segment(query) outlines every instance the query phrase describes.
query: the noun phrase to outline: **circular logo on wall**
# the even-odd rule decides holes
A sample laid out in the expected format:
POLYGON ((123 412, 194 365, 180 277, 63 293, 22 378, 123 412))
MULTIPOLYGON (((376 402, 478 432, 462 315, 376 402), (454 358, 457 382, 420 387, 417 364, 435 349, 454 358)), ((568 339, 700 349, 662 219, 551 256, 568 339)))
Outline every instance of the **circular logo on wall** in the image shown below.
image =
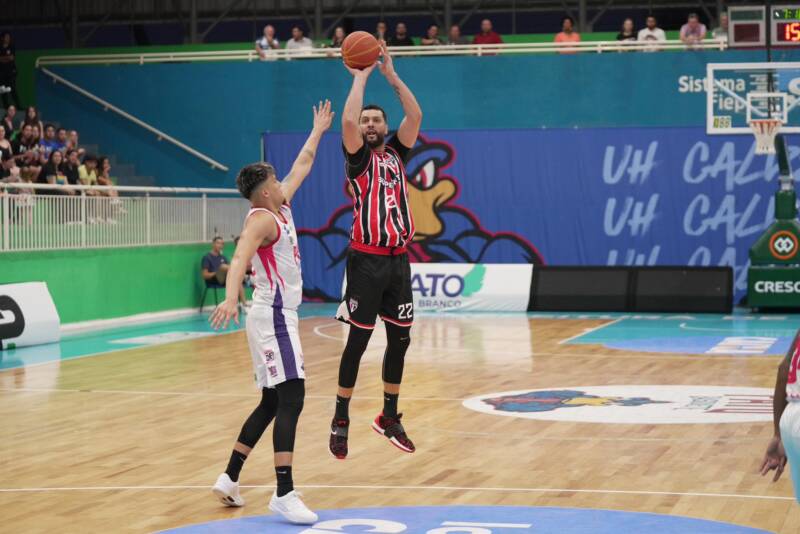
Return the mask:
POLYGON ((782 260, 789 260, 797 254, 798 250, 798 238, 790 231, 783 230, 775 233, 770 239, 769 246, 771 254, 776 258, 782 260))
POLYGON ((414 507, 369 508, 319 511, 319 522, 310 526, 291 525, 278 516, 251 516, 182 527, 161 532, 177 534, 219 534, 242 533, 299 534, 361 534, 369 532, 391 534, 454 534, 458 533, 489 534, 527 534, 557 532, 561 534, 614 534, 636 532, 646 532, 650 534, 768 534, 763 530, 706 520, 671 515, 573 508, 541 507, 467 506, 422 506, 414 507))
POLYGON ((766 422, 772 420, 772 390, 767 388, 708 386, 623 385, 619 386, 589 386, 513 391, 487 394, 465 400, 463 404, 466 408, 489 414, 532 419, 596 423, 664 424, 766 422))

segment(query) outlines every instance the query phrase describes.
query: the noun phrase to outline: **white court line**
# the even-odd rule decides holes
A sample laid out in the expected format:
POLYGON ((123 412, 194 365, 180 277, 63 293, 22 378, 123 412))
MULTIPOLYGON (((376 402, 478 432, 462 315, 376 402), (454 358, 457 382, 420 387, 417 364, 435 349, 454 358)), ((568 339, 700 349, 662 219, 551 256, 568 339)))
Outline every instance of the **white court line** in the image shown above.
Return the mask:
MULTIPOLYGON (((653 495, 722 498, 733 498, 795 501, 794 497, 725 493, 680 492, 633 490, 589 489, 561 488, 544 488, 447 486, 347 485, 321 485, 309 484, 294 486, 301 489, 343 489, 372 491, 377 490, 428 491, 475 491, 480 492, 555 493, 610 494, 633 495, 653 495)), ((42 492, 97 491, 132 491, 155 490, 210 490, 210 485, 174 485, 170 486, 102 486, 68 487, 12 488, 0 488, 0 493, 42 492)), ((273 489, 275 485, 243 485, 239 488, 273 489)))
POLYGON ((582 332, 571 337, 560 341, 557 343, 560 345, 568 343, 568 342, 581 337, 588 334, 604 328, 622 321, 626 317, 621 317, 612 321, 596 327, 587 329, 582 332))
MULTIPOLYGON (((680 323, 679 328, 692 331, 712 331, 716 332, 729 333, 732 337, 736 335, 736 333, 730 329, 707 327, 701 327, 689 326, 686 322, 680 323)), ((793 337, 797 331, 793 329, 791 330, 782 330, 777 327, 773 328, 769 326, 762 326, 764 330, 785 332, 788 336, 793 337)), ((761 336, 742 336, 745 337, 763 337, 761 336)), ((766 336, 770 338, 775 336, 766 336)))

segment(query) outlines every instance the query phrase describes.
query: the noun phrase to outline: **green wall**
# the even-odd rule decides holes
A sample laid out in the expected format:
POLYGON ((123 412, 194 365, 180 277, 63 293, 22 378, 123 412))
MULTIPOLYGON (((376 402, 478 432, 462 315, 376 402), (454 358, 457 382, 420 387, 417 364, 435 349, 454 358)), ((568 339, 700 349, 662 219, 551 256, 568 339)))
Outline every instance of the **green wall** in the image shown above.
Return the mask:
MULTIPOLYGON (((46 281, 63 323, 103 319, 198 306, 203 286, 200 276, 200 260, 210 249, 210 244, 141 247, 6 253, 0 254, 0 284, 35 281, 46 281)), ((225 256, 232 258, 233 243, 226 245, 225 256)), ((213 292, 209 292, 206 302, 213 304, 213 292)), ((223 298, 224 289, 218 297, 223 298)))

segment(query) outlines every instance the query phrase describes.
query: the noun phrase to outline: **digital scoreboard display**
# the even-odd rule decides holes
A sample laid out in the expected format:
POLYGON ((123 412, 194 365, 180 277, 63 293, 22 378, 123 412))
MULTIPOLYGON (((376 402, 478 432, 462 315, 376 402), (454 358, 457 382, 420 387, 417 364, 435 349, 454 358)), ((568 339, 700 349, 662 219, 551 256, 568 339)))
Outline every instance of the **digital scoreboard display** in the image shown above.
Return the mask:
POLYGON ((800 6, 796 7, 785 7, 777 8, 773 9, 773 19, 781 21, 800 21, 800 6))
POLYGON ((800 21, 796 22, 778 22, 776 25, 776 33, 775 38, 778 42, 787 43, 800 43, 800 21))
POLYGON ((791 5, 773 6, 771 10, 771 16, 772 32, 771 41, 773 45, 788 46, 800 46, 800 4, 796 5, 791 5))

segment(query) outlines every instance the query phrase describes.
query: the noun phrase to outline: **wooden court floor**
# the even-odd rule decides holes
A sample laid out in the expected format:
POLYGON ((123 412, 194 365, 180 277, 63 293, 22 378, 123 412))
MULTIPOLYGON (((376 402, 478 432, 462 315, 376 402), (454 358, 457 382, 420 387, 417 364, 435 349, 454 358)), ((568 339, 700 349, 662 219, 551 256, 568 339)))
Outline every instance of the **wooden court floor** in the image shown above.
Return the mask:
MULTIPOLYGON (((596 508, 683 515, 790 533, 800 532, 800 508, 794 501, 788 473, 775 485, 756 473, 771 430, 770 423, 647 425, 539 421, 479 413, 462 407, 462 399, 491 392, 584 385, 656 384, 773 387, 778 357, 697 356, 626 352, 595 345, 558 344, 563 340, 609 321, 532 319, 526 316, 418 318, 407 359, 405 384, 400 401, 406 427, 418 448, 416 455, 402 454, 368 427, 381 405, 380 372, 384 341, 380 327, 363 361, 351 414, 351 456, 344 462, 334 460, 326 450, 339 360, 346 329, 328 318, 303 319, 301 334, 306 355, 307 399, 299 427, 294 473, 309 505, 316 509, 411 505, 512 505, 596 508)), ((212 520, 263 514, 274 483, 269 430, 246 464, 240 479, 247 507, 227 510, 214 499, 208 489, 225 466, 235 436, 258 398, 243 332, 0 372, 0 532, 149 532, 212 520)))

